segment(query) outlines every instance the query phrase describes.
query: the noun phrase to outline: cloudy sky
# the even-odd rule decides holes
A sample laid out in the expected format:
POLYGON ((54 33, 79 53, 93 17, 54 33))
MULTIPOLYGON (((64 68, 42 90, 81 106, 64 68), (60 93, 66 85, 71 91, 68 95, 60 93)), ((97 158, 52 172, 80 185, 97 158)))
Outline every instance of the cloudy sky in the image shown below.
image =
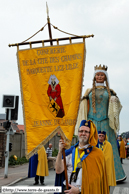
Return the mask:
MULTIPOLYGON (((67 0, 63 1, 59 0, 48 0, 49 14, 51 23, 60 29, 73 34, 84 35, 95 34, 94 38, 86 39, 86 63, 84 80, 83 95, 86 88, 92 87, 92 82, 94 67, 95 65, 104 64, 108 66, 108 70, 110 86, 117 94, 123 107, 120 116, 120 132, 129 131, 128 125, 129 107, 129 78, 129 53, 128 49, 129 41, 129 0, 91 0, 93 1, 85 0, 67 0)), ((0 55, 1 59, 0 64, 1 69, 0 82, 0 100, 2 105, 2 98, 3 94, 20 95, 18 124, 23 124, 23 117, 21 99, 19 76, 18 72, 16 54, 16 47, 8 47, 8 44, 16 43, 24 41, 44 26, 47 22, 46 5, 46 1, 42 0, 6 0, 4 1, 0 0, 0 15, 0 55)), ((34 37, 30 41, 49 39, 47 25, 44 30, 34 37)), ((52 28, 52 34, 53 38, 66 37, 68 36, 52 28)), ((0 113, 5 113, 5 109, 0 106, 0 113)))

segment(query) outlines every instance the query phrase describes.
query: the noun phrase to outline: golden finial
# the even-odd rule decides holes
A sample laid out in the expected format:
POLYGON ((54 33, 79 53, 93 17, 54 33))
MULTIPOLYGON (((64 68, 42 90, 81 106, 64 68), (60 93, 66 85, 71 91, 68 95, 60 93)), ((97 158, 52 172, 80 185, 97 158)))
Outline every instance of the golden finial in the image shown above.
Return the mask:
POLYGON ((48 6, 46 1, 46 10, 47 16, 49 19, 49 11, 48 6))

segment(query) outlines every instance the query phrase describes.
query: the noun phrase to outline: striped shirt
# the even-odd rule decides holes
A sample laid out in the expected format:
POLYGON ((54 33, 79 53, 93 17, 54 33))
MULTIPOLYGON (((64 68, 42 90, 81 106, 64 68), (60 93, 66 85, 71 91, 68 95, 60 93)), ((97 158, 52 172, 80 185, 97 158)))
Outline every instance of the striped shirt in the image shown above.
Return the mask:
POLYGON ((52 148, 50 148, 48 147, 46 151, 47 155, 47 157, 52 157, 52 148))

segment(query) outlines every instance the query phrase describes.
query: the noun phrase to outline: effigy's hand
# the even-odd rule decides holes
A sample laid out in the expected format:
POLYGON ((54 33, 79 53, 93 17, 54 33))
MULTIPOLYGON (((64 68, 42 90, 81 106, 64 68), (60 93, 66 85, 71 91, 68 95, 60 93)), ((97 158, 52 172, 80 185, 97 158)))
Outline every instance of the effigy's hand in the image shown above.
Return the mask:
POLYGON ((62 153, 63 148, 65 148, 65 144, 66 145, 64 141, 65 140, 60 139, 59 144, 59 153, 62 153))
POLYGON ((55 102, 57 99, 57 97, 55 97, 54 100, 55 102))
POLYGON ((50 96, 49 98, 51 102, 52 98, 52 97, 50 96))
POLYGON ((72 186, 71 184, 68 184, 69 186, 70 187, 72 188, 68 190, 63 191, 67 194, 79 194, 80 192, 78 187, 72 186))

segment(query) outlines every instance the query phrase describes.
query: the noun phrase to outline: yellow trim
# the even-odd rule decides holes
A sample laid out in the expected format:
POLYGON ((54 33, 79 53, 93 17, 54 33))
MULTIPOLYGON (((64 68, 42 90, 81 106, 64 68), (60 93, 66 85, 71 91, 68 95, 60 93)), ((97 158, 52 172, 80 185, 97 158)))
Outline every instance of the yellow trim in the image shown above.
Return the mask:
POLYGON ((82 158, 85 153, 84 150, 81 154, 79 158, 78 155, 78 151, 79 153, 78 147, 76 147, 75 154, 74 167, 73 173, 74 172, 76 172, 77 164, 82 161, 81 160, 80 158, 82 158))

